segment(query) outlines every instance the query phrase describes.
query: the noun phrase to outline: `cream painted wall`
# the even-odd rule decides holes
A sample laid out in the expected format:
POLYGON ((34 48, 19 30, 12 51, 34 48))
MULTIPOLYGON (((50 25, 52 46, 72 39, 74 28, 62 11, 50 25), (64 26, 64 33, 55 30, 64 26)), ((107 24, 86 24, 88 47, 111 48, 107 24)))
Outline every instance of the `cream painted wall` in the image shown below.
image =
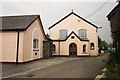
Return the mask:
POLYGON ((42 58, 43 56, 43 40, 45 39, 44 35, 42 31, 41 24, 39 24, 39 20, 37 20, 39 19, 35 20, 31 26, 24 32, 24 50, 23 48, 24 55, 24 59, 23 57, 24 61, 27 61, 35 59, 42 58), (39 51, 33 51, 33 38, 35 38, 39 39, 39 51), (34 31, 36 32, 33 32, 35 28, 36 29, 38 29, 34 31), (37 53, 37 55, 34 54, 37 53))
MULTIPOLYGON (((89 49, 88 48, 89 44, 88 46, 89 41, 83 41, 81 42, 73 33, 66 41, 61 41, 60 44, 60 55, 69 55, 69 46, 71 43, 75 43, 77 46, 77 56, 89 55, 89 49), (87 47, 87 48, 86 50, 87 54, 82 54, 83 52, 83 48, 82 48, 85 43, 87 47), (76 38, 72 39, 71 39, 71 36, 74 36, 76 38)), ((59 55, 58 52, 59 54, 58 50, 59 50, 58 46, 59 48, 59 42, 53 42, 53 44, 55 44, 57 49, 56 52, 57 52, 56 55, 59 55), (56 45, 56 43, 57 43, 57 44, 56 45)))
POLYGON ((67 29, 68 31, 68 35, 73 31, 77 34, 78 34, 78 30, 81 29, 86 29, 87 31, 87 35, 88 39, 92 40, 90 41, 94 40, 94 36, 97 35, 96 30, 97 29, 93 26, 82 20, 76 16, 72 14, 73 15, 71 15, 58 24, 51 28, 49 32, 50 36, 50 38, 54 40, 55 38, 55 40, 58 39, 59 39, 59 30, 63 29, 67 29), (77 21, 80 20, 80 22, 77 21), (91 32, 92 30, 92 34, 91 32))
MULTIPOLYGON (((59 30, 63 29, 67 29, 68 31, 68 36, 73 30, 78 36, 78 30, 81 29, 86 29, 87 31, 87 38, 89 39, 89 43, 86 44, 89 46, 88 49, 89 53, 91 56, 95 56, 98 55, 98 35, 96 31, 96 28, 90 24, 79 18, 73 14, 71 15, 56 25, 49 30, 49 34, 51 39, 56 40, 60 39, 59 38, 59 30), (90 50, 90 44, 92 41, 95 45, 95 50, 90 50)), ((64 44, 67 42, 61 42, 61 45, 63 45, 67 48, 64 48, 67 50, 63 50, 62 48, 60 49, 64 51, 61 51, 61 54, 67 54, 69 53, 65 51, 69 51, 68 48, 69 42, 66 43, 68 44, 64 44)), ((75 42, 77 42, 75 43, 80 46, 85 42, 82 41, 79 45, 78 41, 73 41, 75 42)), ((71 39, 68 41, 72 41, 71 39)), ((81 54, 83 53, 79 53, 77 54, 81 54)), ((82 49, 78 50, 81 51, 81 50, 82 49)))
POLYGON ((2 33, 0 31, 0 63, 2 60, 2 33))
POLYGON ((19 32, 19 49, 18 56, 18 60, 19 62, 23 62, 23 51, 24 45, 23 47, 24 43, 23 45, 24 37, 24 32, 22 31, 23 32, 19 32))
MULTIPOLYGON (((30 25, 26 31, 20 31, 19 34, 19 47, 18 58, 18 62, 24 62, 36 59, 42 58, 43 56, 43 40, 45 40, 45 38, 44 34, 42 30, 41 24, 39 24, 39 19, 38 19, 34 21, 33 24, 30 25), (33 42, 32 42, 34 38, 40 39, 39 40, 39 51, 33 51, 33 42), (34 54, 37 53, 37 55, 34 54)), ((2 49, 2 53, 0 53, 1 56, 2 54, 2 57, 0 59, 1 62, 16 62, 17 45, 17 35, 18 35, 17 31, 3 31, 5 32, 0 32, 0 35, 2 35, 2 43, 0 40, 0 45, 3 45, 0 48, 2 49)))
POLYGON ((53 52, 53 55, 59 55, 59 42, 53 42, 53 44, 54 44, 56 48, 54 49, 56 49, 54 54, 53 52))
POLYGON ((17 46, 16 48, 17 44, 17 32, 11 32, 13 31, 9 32, 0 32, 0 35, 2 35, 2 41, 0 41, 0 45, 2 45, 2 60, 0 57, 0 61, 3 62, 16 62, 16 56, 17 46))

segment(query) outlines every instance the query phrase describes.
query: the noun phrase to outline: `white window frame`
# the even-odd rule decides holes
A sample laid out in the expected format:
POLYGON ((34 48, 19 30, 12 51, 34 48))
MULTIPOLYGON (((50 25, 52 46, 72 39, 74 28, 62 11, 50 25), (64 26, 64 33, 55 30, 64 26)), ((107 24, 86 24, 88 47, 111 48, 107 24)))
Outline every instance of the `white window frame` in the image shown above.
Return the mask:
POLYGON ((34 37, 33 42, 33 49, 35 50, 39 48, 39 39, 35 39, 34 37))
POLYGON ((83 29, 79 29, 81 30, 78 30, 78 36, 83 39, 86 38, 87 38, 87 30, 83 29))
POLYGON ((61 39, 65 39, 67 36, 67 30, 65 29, 61 29, 59 32, 59 38, 61 39))

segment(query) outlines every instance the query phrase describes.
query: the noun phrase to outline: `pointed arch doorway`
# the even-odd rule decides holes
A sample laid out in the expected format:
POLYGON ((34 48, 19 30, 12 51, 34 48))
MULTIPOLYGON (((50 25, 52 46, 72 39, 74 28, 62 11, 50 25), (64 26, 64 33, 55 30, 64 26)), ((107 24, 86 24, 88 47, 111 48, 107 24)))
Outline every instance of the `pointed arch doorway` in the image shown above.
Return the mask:
POLYGON ((72 56, 77 56, 77 45, 75 43, 71 43, 69 46, 69 55, 72 56))

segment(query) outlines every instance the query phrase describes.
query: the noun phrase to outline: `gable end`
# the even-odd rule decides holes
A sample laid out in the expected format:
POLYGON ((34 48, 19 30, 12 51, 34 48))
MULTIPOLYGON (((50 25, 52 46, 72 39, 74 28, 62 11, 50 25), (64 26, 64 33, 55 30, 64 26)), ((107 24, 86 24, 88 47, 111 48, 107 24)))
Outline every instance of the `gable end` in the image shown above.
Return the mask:
POLYGON ((91 25, 95 27, 95 28, 99 28, 97 26, 83 18, 76 14, 77 13, 72 12, 66 16, 54 24, 50 27, 48 28, 49 30, 56 25, 68 17, 72 14, 73 14, 86 22, 91 25))

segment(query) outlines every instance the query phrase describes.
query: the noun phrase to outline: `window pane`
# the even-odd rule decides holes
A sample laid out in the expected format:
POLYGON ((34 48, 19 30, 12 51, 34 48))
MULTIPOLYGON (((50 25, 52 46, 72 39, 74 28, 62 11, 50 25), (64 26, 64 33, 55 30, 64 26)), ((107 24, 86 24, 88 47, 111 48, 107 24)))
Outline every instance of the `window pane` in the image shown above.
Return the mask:
POLYGON ((36 48, 38 48, 38 40, 36 40, 36 48))
POLYGON ((64 38, 68 37, 67 36, 67 30, 65 30, 64 38))
POLYGON ((86 31, 84 29, 84 38, 86 38, 85 35, 86 35, 86 31))
POLYGON ((35 41, 35 40, 33 40, 33 48, 35 48, 35 44, 36 46, 35 41))
POLYGON ((34 50, 36 48, 38 48, 39 42, 39 40, 38 39, 34 39, 33 42, 33 46, 34 50))
POLYGON ((60 33, 60 38, 66 38, 67 36, 67 30, 63 29, 61 31, 60 29, 59 35, 60 33))
POLYGON ((83 39, 84 35, 84 31, 82 29, 82 36, 81 36, 83 39))
POLYGON ((86 37, 86 29, 85 31, 85 39, 86 37))
POLYGON ((86 32, 88 32, 86 30, 82 29, 81 28, 78 32, 79 37, 82 38, 87 38, 86 32))
POLYGON ((81 35, 80 35, 82 39, 83 34, 81 29, 80 33, 81 31, 81 35))

